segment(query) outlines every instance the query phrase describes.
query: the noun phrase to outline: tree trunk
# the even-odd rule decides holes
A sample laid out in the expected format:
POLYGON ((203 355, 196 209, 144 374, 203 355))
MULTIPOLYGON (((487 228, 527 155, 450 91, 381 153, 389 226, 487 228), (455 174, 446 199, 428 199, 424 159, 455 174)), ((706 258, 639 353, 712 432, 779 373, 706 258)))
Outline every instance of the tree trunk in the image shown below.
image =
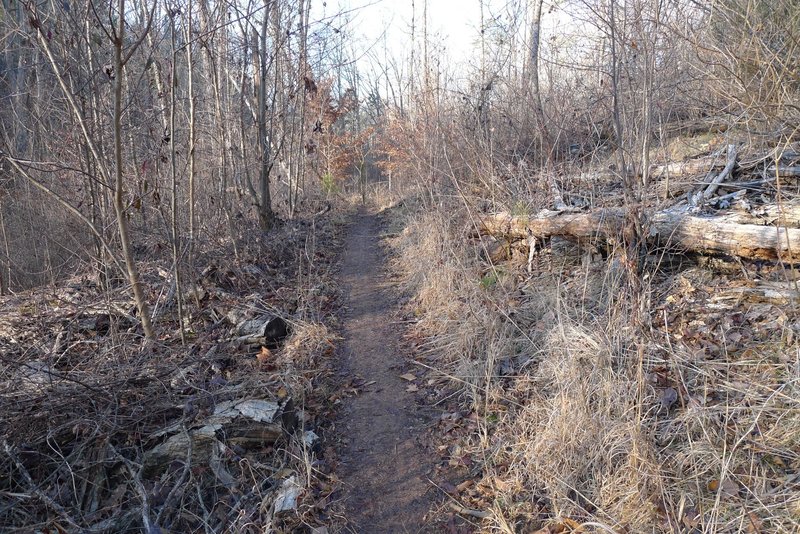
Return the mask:
MULTIPOLYGON (((171 191, 171 226, 173 261, 173 273, 176 289, 179 326, 182 344, 186 345, 186 335, 184 325, 183 290, 180 270, 181 264, 180 244, 178 188, 176 142, 176 94, 178 87, 176 62, 178 58, 178 52, 176 48, 175 22, 176 12, 169 13, 170 21, 171 69, 170 103, 169 116, 171 191)), ((189 48, 191 43, 186 43, 189 48)))
MULTIPOLYGON (((120 241, 126 265, 126 273, 133 290, 134 298, 142 323, 145 336, 149 339, 154 338, 149 309, 139 277, 138 269, 132 255, 127 217, 125 210, 123 192, 122 117, 123 69, 126 61, 123 57, 125 18, 119 15, 117 28, 113 32, 114 62, 113 111, 114 173, 113 177, 114 189, 113 204, 118 223, 120 241)), ((112 181, 108 163, 101 155, 76 102, 66 83, 58 63, 51 50, 47 36, 43 32, 41 26, 37 21, 37 39, 52 69, 57 82, 65 97, 104 182, 110 186, 112 181)), ((39 15, 34 6, 29 6, 31 19, 38 21, 39 15)), ((125 13, 125 0, 118 0, 118 13, 125 13)), ((57 195, 42 184, 36 186, 58 199, 57 195)), ((144 32, 148 32, 155 10, 154 6, 144 32)), ((128 53, 128 58, 141 43, 141 40, 132 46, 128 53)), ((87 220, 80 211, 75 212, 85 221, 87 220)), ((26 176, 29 182, 36 183, 30 176, 26 176)), ((17 171, 26 174, 17 164, 17 171)), ((65 201, 64 206, 70 206, 65 201)))
POLYGON ((544 0, 535 0, 533 18, 531 24, 529 70, 536 123, 536 127, 539 132, 542 148, 542 154, 547 153, 551 150, 549 134, 544 114, 540 88, 539 67, 539 57, 541 26, 542 11, 544 0))
MULTIPOLYGON (((725 254, 751 259, 761 259, 800 264, 800 229, 758 224, 743 224, 737 221, 747 220, 744 214, 703 217, 690 215, 678 210, 666 210, 651 215, 648 221, 650 230, 645 232, 648 243, 655 246, 662 246, 673 250, 725 254)), ((621 239, 626 226, 626 210, 619 208, 608 208, 582 212, 561 212, 545 210, 532 217, 515 217, 503 212, 483 218, 481 230, 486 233, 505 236, 512 239, 523 239, 531 235, 538 237, 560 236, 580 239, 612 241, 621 239)), ((795 220, 799 208, 790 210, 787 219, 795 220)), ((776 212, 781 208, 775 207, 767 211, 776 212)))
POLYGON ((195 182, 196 156, 195 152, 196 130, 194 79, 193 73, 194 67, 192 32, 192 21, 193 13, 192 8, 193 2, 189 0, 187 8, 186 25, 185 29, 187 76, 188 108, 188 185, 189 247, 188 254, 190 269, 194 269, 194 252, 196 235, 195 192, 196 186, 195 182))
POLYGON ((269 5, 265 6, 260 34, 258 36, 257 55, 256 59, 258 90, 258 132, 261 161, 259 177, 259 218, 262 230, 269 231, 274 223, 274 214, 271 207, 270 174, 272 157, 266 122, 266 93, 268 58, 266 45, 267 40, 269 5))
MULTIPOLYGON (((114 45, 114 63, 115 67, 113 123, 114 129, 114 149, 115 171, 114 206, 118 223, 119 236, 126 265, 128 277, 132 287, 135 301, 140 317, 145 336, 149 341, 155 338, 151 322, 149 308, 139 276, 138 269, 132 254, 127 217, 125 210, 123 195, 123 180, 122 127, 121 123, 122 111, 122 96, 123 78, 122 71, 124 67, 123 56, 125 21, 124 17, 120 15, 114 45)), ((125 13, 125 0, 118 0, 119 14, 125 13)))

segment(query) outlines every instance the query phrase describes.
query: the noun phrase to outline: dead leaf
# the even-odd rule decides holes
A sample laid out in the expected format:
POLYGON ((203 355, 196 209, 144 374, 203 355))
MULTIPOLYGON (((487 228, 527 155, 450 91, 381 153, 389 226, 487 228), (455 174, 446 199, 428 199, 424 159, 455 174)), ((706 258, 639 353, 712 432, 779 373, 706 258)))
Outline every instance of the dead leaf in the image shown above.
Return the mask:
POLYGON ((493 482, 496 489, 501 492, 507 492, 511 490, 511 485, 506 481, 498 477, 494 477, 493 482))
POLYGON ((256 357, 260 364, 264 364, 272 358, 272 354, 270 350, 266 347, 262 347, 259 353, 256 357))
POLYGON ((673 404, 677 401, 678 397, 677 391, 671 387, 667 387, 661 391, 660 395, 661 407, 668 411, 673 404))
POLYGON ((415 392, 419 391, 419 389, 416 385, 412 384, 406 388, 407 393, 408 392, 415 392))
POLYGON ((457 488, 454 485, 446 481, 442 481, 440 484, 440 489, 451 495, 455 495, 457 491, 456 492, 457 488))
POLYGON ((414 381, 418 378, 412 373, 406 373, 402 375, 400 375, 400 378, 402 378, 408 381, 414 381))
POLYGON ((732 497, 738 496, 740 488, 738 484, 730 478, 726 478, 722 483, 722 489, 723 495, 726 495, 732 497))
POLYGON ((742 335, 738 332, 733 331, 735 332, 728 332, 725 337, 728 342, 730 343, 737 344, 741 341, 742 337, 742 335))
POLYGON ((466 480, 459 484, 456 488, 457 489, 459 493, 464 491, 473 485, 474 485, 474 480, 472 479, 466 479, 466 480))
POLYGON ((584 532, 583 527, 577 522, 568 518, 563 518, 558 523, 554 523, 534 532, 533 534, 576 534, 584 532))
POLYGON ((682 523, 688 528, 692 529, 698 526, 700 522, 700 515, 695 508, 688 508, 681 519, 682 523))
POLYGON ((730 478, 726 478, 721 482, 717 479, 711 480, 707 485, 708 490, 711 492, 720 492, 722 497, 734 497, 738 495, 740 489, 738 484, 730 478))
POLYGON ((760 518, 753 512, 748 512, 748 521, 747 530, 748 534, 760 534, 762 531, 762 522, 760 518))

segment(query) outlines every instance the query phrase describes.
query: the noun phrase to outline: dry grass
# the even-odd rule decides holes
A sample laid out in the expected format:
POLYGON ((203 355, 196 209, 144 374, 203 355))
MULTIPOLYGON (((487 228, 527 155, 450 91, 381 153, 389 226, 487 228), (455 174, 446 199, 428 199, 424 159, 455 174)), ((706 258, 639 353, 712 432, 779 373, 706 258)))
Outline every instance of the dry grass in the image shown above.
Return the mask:
POLYGON ((774 306, 730 303, 722 310, 713 297, 731 282, 711 275, 687 280, 684 274, 655 273, 635 299, 612 255, 608 261, 563 262, 542 252, 531 275, 512 263, 494 267, 481 259, 481 247, 470 235, 468 219, 459 207, 406 213, 406 227, 397 240, 398 264, 411 294, 417 329, 425 336, 424 352, 438 374, 449 377, 462 392, 465 407, 482 415, 477 429, 460 443, 483 461, 476 474, 484 494, 464 492, 458 499, 492 515, 482 523, 481 532, 531 532, 540 528, 583 524, 583 532, 679 532, 728 533, 798 532, 800 528, 800 356, 796 339, 797 313, 774 306), (646 303, 644 317, 634 313, 639 302, 646 303))
POLYGON ((339 337, 331 331, 329 327, 323 323, 311 322, 298 322, 293 327, 292 335, 287 341, 285 346, 278 356, 282 368, 286 368, 290 373, 297 369, 315 369, 319 364, 319 358, 331 354, 339 337))

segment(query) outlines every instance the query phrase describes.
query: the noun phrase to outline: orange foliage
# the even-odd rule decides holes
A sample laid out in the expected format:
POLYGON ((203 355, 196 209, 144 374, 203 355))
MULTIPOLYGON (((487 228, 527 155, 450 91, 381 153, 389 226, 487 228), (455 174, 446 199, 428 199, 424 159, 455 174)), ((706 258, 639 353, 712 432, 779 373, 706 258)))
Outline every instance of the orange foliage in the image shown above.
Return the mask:
POLYGON ((306 154, 315 173, 322 179, 326 174, 336 181, 343 181, 347 176, 352 175, 361 163, 369 146, 369 140, 373 132, 371 127, 358 132, 350 131, 346 124, 347 115, 358 107, 358 103, 355 92, 348 88, 336 103, 332 95, 332 80, 327 79, 317 82, 310 80, 305 83, 309 98, 307 102, 307 118, 310 130, 305 147, 306 154))
POLYGON ((409 176, 414 175, 419 161, 419 155, 425 152, 421 142, 423 138, 416 125, 406 118, 387 116, 380 130, 375 137, 374 148, 377 158, 376 164, 384 174, 398 176, 409 176))

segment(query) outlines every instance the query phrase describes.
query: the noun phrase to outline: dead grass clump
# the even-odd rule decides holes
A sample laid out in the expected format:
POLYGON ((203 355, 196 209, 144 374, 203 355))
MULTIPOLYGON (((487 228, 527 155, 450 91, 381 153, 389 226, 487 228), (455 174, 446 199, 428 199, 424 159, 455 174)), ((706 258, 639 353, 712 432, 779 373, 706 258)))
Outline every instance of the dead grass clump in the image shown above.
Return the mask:
POLYGON ((636 531, 653 522, 659 481, 654 446, 643 430, 640 403, 643 394, 637 381, 638 355, 632 329, 614 305, 623 280, 617 271, 578 270, 582 275, 566 281, 545 271, 532 277, 482 263, 467 236, 459 232, 459 218, 435 212, 425 212, 411 219, 401 239, 401 265, 413 294, 418 327, 427 337, 426 352, 431 355, 433 365, 463 388, 470 407, 482 416, 475 439, 466 439, 462 447, 488 459, 483 471, 483 485, 496 487, 493 509, 498 524, 511 524, 515 514, 534 516, 526 502, 546 500, 551 514, 596 521, 614 528, 626 527, 636 531))
POLYGON ((484 272, 475 258, 475 251, 467 236, 468 228, 457 218, 435 211, 421 213, 412 217, 395 245, 403 252, 396 258, 408 292, 413 295, 413 309, 417 320, 414 329, 429 341, 423 348, 424 354, 433 359, 437 369, 454 380, 469 393, 468 398, 476 401, 486 399, 486 391, 492 381, 499 363, 512 357, 516 351, 508 342, 513 338, 505 331, 512 326, 505 323, 495 300, 505 293, 506 275, 495 271, 484 272))
POLYGON ((545 339, 541 360, 529 378, 529 384, 537 394, 497 432, 519 443, 520 454, 516 455, 517 476, 523 476, 527 486, 537 488, 548 500, 556 515, 585 520, 593 519, 616 529, 624 527, 638 532, 653 521, 654 504, 651 494, 658 486, 654 451, 642 428, 642 415, 638 408, 641 393, 636 382, 636 352, 629 347, 632 340, 618 338, 625 335, 618 325, 600 321, 593 325, 578 324, 563 318, 561 323, 554 324, 545 339))
POLYGON ((762 532, 796 532, 800 526, 799 502, 796 469, 800 462, 800 393, 797 376, 796 349, 786 353, 772 345, 761 345, 731 355, 724 361, 716 361, 703 354, 678 346, 673 354, 684 377, 685 409, 677 410, 673 418, 657 427, 657 440, 661 445, 664 475, 673 481, 672 498, 685 501, 685 507, 698 514, 701 509, 707 511, 700 519, 703 523, 716 525, 719 531, 737 531, 743 525, 758 524, 762 532))
POLYGON ((462 484, 454 496, 465 508, 487 512, 481 532, 533 532, 543 528, 557 531, 582 525, 584 532, 787 533, 800 531, 800 363, 798 313, 784 302, 748 301, 746 290, 768 274, 760 271, 751 277, 696 268, 650 272, 636 282, 612 249, 608 258, 579 248, 571 258, 546 246, 529 265, 510 254, 496 266, 489 263, 479 241, 472 236, 463 210, 448 208, 412 214, 397 243, 402 253, 398 261, 411 294, 423 362, 461 391, 462 414, 470 414, 463 433, 442 437, 447 460, 460 477, 473 478, 474 485, 462 484), (478 463, 467 470, 457 466, 464 456, 478 463))
POLYGON ((461 300, 453 297, 460 294, 459 290, 464 280, 464 273, 461 264, 464 257, 455 245, 453 222, 438 212, 422 213, 410 221, 400 237, 399 247, 404 252, 398 259, 400 269, 405 275, 405 285, 415 297, 417 315, 425 314, 424 320, 427 324, 427 328, 439 331, 446 330, 450 323, 463 317, 465 309, 461 300))
POLYGON ((331 353, 335 347, 335 341, 339 339, 325 324, 313 322, 298 322, 293 325, 292 333, 278 357, 280 362, 280 367, 300 369, 313 369, 318 363, 318 358, 331 353))

